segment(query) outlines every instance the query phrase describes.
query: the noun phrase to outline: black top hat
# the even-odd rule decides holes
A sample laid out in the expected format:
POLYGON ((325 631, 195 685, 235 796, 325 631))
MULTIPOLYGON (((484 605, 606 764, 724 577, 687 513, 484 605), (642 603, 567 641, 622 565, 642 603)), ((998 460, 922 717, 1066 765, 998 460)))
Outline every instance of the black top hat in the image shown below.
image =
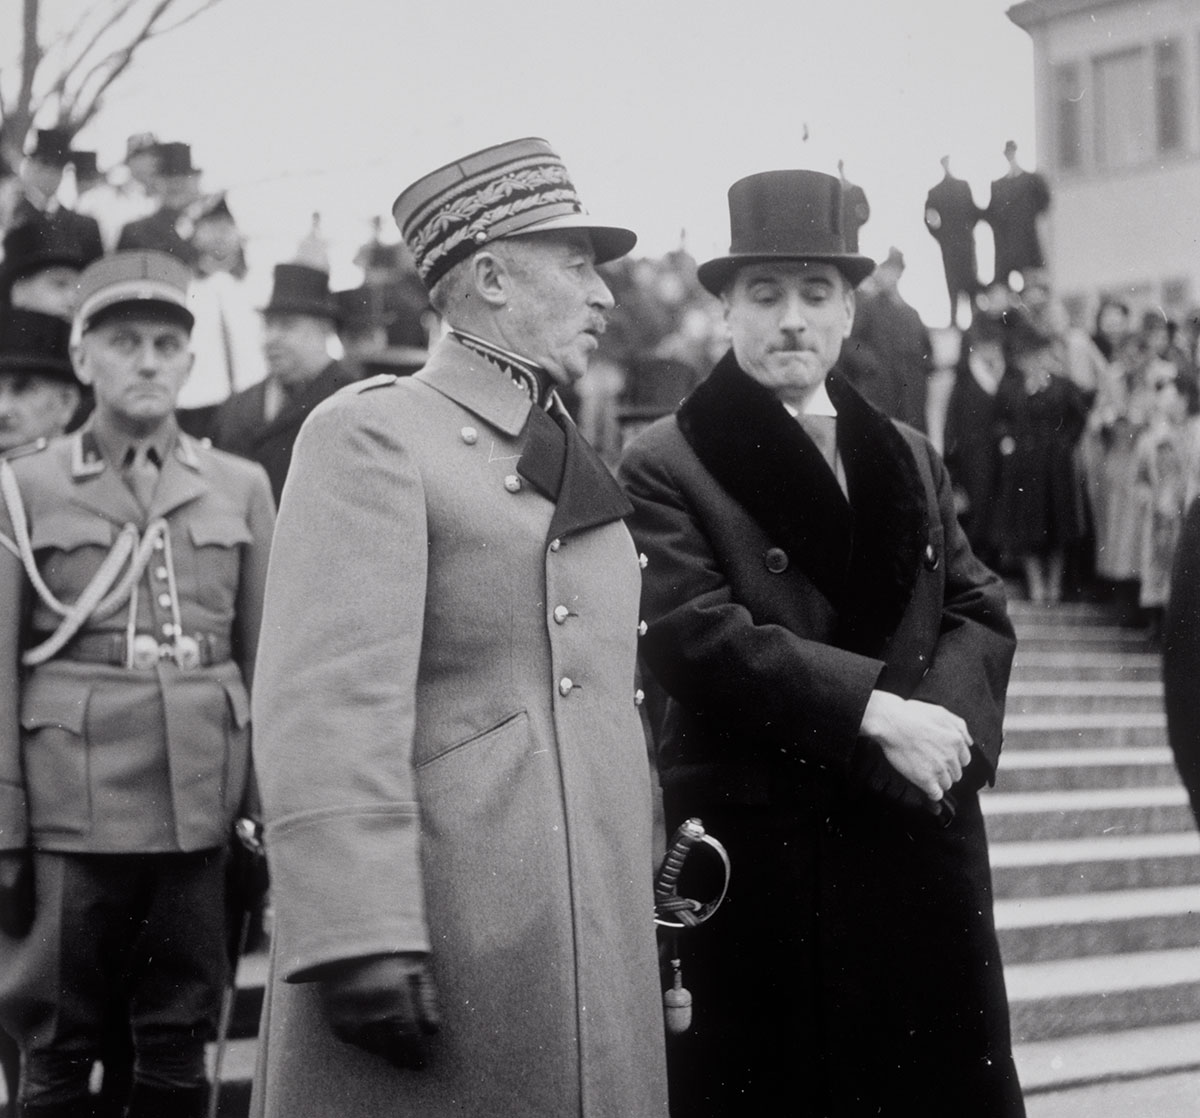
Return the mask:
POLYGON ((58 317, 28 310, 13 308, 0 321, 0 372, 35 374, 71 384, 77 383, 69 356, 70 324, 58 317))
POLYGON ((192 165, 191 149, 189 144, 180 142, 164 142, 156 145, 153 150, 157 158, 157 173, 163 176, 182 176, 199 174, 200 170, 192 165))
POLYGON ((751 175, 733 183, 728 192, 731 227, 730 254, 704 262, 696 272, 705 289, 718 296, 740 267, 749 263, 794 260, 825 262, 836 266, 854 287, 876 267, 869 257, 846 251, 842 219, 842 187, 837 177, 809 170, 776 170, 751 175))
POLYGON ((43 217, 37 217, 16 225, 5 234, 3 240, 3 259, 0 263, 0 291, 7 290, 16 280, 50 267, 63 266, 82 270, 92 259, 73 230, 43 217))
POLYGON ((67 130, 60 128, 36 129, 34 143, 27 153, 30 158, 52 166, 63 167, 70 161, 71 155, 70 146, 71 136, 67 130))
POLYGON ((100 177, 97 161, 97 153, 93 151, 87 151, 73 150, 71 154, 71 161, 77 182, 86 181, 100 177))
POLYGON ((326 318, 336 323, 339 318, 338 307, 329 287, 329 274, 319 269, 296 263, 285 263, 274 266, 273 286, 269 302, 261 311, 265 314, 299 314, 326 318))
POLYGON ((365 286, 333 292, 338 311, 338 328, 352 331, 362 331, 385 325, 384 316, 380 312, 381 293, 379 288, 372 288, 365 286))

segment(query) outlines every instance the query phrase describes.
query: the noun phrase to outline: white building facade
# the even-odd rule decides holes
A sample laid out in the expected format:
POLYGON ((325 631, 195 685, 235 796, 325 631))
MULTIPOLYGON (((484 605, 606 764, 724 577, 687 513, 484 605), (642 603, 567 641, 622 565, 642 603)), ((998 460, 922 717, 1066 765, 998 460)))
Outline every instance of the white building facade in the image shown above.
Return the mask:
POLYGON ((1027 0, 1009 9, 1008 17, 1031 36, 1034 50, 1036 132, 1039 168, 1052 184, 1053 202, 1043 228, 1051 282, 1077 322, 1088 326, 1101 296, 1114 294, 1137 311, 1156 306, 1177 320, 1200 303, 1200 0, 1027 0))

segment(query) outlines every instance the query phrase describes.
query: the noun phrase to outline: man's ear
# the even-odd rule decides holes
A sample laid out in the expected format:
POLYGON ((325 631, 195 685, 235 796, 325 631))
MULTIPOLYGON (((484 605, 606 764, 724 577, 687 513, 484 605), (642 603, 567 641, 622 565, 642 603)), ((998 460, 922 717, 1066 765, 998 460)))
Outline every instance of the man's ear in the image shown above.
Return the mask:
POLYGON ((470 259, 472 281, 478 295, 487 305, 499 308, 508 303, 512 286, 512 278, 504 259, 483 248, 470 259))
POLYGON ((72 363, 77 378, 84 386, 91 386, 93 379, 87 357, 87 352, 82 338, 71 342, 70 352, 72 363))
POLYGON ((844 337, 848 338, 851 333, 855 314, 856 304, 855 290, 847 281, 844 285, 845 289, 844 294, 847 317, 847 321, 844 330, 844 337))

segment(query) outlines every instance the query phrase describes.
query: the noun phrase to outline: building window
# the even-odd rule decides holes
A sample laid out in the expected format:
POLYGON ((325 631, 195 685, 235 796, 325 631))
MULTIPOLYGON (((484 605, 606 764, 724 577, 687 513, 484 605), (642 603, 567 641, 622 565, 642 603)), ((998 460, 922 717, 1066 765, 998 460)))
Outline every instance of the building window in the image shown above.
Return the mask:
POLYGON ((1076 61, 1057 65, 1054 71, 1056 127, 1056 150, 1058 167, 1063 170, 1079 170, 1083 161, 1082 144, 1082 106, 1083 92, 1080 66, 1076 61))
POLYGON ((1184 140, 1182 82, 1182 60, 1179 40, 1170 39, 1159 41, 1154 48, 1154 81, 1157 149, 1161 154, 1182 150, 1184 140))
POLYGON ((1112 169, 1131 167, 1147 162, 1153 154, 1153 142, 1146 51, 1136 48, 1098 57, 1094 61, 1096 100, 1096 159, 1101 167, 1112 169))

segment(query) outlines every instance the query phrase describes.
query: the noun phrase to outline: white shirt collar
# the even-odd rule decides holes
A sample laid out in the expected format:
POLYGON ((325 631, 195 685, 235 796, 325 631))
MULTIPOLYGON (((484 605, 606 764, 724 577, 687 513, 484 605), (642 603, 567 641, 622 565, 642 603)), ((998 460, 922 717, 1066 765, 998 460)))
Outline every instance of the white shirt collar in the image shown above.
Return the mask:
POLYGON ((796 419, 800 414, 837 417, 837 410, 827 391, 826 381, 823 379, 806 402, 802 413, 792 405, 784 403, 785 408, 792 417, 796 419))

